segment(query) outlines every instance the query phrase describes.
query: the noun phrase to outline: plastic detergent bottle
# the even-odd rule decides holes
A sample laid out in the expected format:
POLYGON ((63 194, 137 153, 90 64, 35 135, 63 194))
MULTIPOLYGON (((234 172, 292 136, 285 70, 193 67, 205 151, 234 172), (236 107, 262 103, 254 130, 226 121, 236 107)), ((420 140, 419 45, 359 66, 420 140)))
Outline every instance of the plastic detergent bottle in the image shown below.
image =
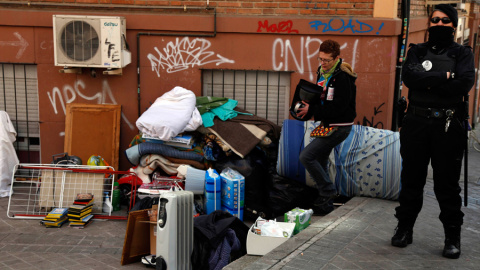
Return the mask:
POLYGON ((112 204, 110 200, 110 198, 108 192, 104 192, 105 196, 104 194, 103 211, 103 212, 107 213, 111 213, 112 209, 112 204))
POLYGON ((221 182, 219 174, 215 170, 210 168, 206 171, 205 176, 205 189, 206 207, 206 213, 209 214, 216 210, 221 210, 221 182))
POLYGON ((121 209, 120 204, 120 193, 119 184, 118 182, 114 182, 114 184, 112 196, 112 201, 113 211, 118 211, 121 209))

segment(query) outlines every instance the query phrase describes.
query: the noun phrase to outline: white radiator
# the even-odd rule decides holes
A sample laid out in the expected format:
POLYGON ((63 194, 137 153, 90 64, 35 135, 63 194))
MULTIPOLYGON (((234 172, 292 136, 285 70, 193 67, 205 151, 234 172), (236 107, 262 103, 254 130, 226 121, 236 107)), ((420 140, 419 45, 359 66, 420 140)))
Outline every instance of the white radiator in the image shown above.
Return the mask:
POLYGON ((159 201, 157 223, 156 262, 156 269, 176 269, 180 270, 187 269, 192 269, 191 260, 191 256, 193 249, 193 192, 187 191, 177 191, 161 194, 159 201))

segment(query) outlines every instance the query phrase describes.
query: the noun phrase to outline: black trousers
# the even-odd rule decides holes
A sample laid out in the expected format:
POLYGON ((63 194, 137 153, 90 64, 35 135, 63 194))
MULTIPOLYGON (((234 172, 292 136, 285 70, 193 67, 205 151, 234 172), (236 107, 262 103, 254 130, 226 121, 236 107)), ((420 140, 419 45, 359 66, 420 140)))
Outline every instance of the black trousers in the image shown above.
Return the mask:
POLYGON ((400 133, 400 140, 401 144, 400 151, 402 158, 401 187, 399 198, 400 205, 396 209, 396 216, 400 222, 412 228, 423 204, 423 196, 429 164, 430 161, 433 170, 434 190, 441 212, 439 218, 444 226, 462 226, 464 213, 461 211, 462 199, 460 195, 461 189, 459 183, 464 149, 467 138, 460 120, 455 118, 451 122, 448 132, 445 132, 446 119, 428 118, 413 115, 409 113, 405 118, 400 133))

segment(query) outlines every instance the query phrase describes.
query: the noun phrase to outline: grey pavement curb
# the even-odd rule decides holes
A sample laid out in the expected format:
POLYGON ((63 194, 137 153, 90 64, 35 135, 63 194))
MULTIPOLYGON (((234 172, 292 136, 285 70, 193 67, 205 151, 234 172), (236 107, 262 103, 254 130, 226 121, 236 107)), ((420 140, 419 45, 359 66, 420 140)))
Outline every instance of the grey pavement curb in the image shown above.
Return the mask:
POLYGON ((264 256, 246 255, 229 264, 223 269, 227 270, 248 269, 280 269, 297 256, 302 256, 303 252, 313 244, 333 230, 344 221, 357 212, 357 209, 362 207, 374 198, 364 197, 354 197, 341 207, 339 207, 329 214, 325 216, 313 216, 311 225, 296 235, 291 238, 281 245, 264 256))

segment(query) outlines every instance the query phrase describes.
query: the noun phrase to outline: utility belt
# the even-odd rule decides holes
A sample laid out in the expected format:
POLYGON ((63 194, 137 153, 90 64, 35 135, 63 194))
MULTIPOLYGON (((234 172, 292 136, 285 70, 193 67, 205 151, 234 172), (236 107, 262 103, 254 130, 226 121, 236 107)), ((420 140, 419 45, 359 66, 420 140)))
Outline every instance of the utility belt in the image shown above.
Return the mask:
POLYGON ((409 105, 408 108, 407 113, 417 116, 428 118, 444 119, 450 116, 454 115, 454 114, 456 110, 455 108, 428 108, 409 105))

